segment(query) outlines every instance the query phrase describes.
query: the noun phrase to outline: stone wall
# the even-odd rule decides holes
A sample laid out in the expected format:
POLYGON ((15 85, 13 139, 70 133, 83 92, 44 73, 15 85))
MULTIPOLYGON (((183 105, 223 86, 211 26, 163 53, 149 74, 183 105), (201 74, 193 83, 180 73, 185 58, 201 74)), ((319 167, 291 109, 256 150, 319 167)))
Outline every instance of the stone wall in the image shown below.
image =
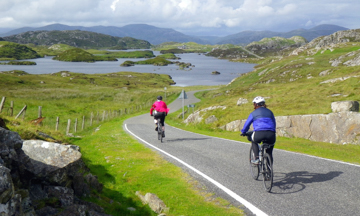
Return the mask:
MULTIPOLYGON (((276 117, 277 127, 277 135, 287 137, 296 137, 308 139, 314 141, 344 144, 360 144, 360 122, 359 103, 355 101, 343 101, 339 102, 334 102, 330 105, 334 113, 326 114, 300 115, 286 116, 280 116, 276 117)), ((230 131, 240 131, 243 127, 246 121, 247 120, 236 120, 223 126, 222 129, 230 131)))

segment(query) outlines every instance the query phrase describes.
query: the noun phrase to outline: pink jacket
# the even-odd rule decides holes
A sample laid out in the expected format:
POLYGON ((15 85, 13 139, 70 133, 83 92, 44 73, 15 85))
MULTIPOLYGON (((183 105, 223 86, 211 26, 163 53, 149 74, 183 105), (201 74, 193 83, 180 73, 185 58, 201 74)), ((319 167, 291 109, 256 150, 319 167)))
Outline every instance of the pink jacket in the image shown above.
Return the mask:
POLYGON ((153 110, 156 110, 158 112, 166 112, 167 115, 169 111, 169 109, 167 107, 166 103, 162 101, 159 101, 159 100, 155 102, 154 103, 151 108, 150 110, 150 114, 152 114, 153 110))

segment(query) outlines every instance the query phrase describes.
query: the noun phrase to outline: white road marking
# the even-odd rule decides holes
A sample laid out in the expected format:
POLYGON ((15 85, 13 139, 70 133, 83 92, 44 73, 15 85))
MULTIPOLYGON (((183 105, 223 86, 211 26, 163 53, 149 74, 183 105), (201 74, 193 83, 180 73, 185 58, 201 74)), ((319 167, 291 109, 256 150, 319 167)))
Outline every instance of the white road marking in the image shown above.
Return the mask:
POLYGON ((168 156, 177 161, 185 166, 198 174, 213 184, 233 198, 242 204, 247 208, 253 213, 256 215, 263 216, 267 216, 267 214, 259 209, 257 208, 252 204, 235 193, 218 182, 206 175, 190 165, 176 157, 151 144, 137 136, 128 129, 126 123, 124 126, 127 131, 132 135, 143 142, 144 143, 150 146, 160 152, 168 156))

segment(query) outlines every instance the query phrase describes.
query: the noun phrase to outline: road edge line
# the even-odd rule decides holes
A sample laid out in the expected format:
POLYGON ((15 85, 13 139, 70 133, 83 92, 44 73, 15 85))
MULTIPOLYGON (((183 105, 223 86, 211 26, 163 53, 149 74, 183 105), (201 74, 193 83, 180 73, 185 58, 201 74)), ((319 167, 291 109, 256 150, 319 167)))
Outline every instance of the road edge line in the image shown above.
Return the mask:
POLYGON ((239 202, 256 215, 263 216, 267 216, 267 214, 256 207, 252 204, 235 193, 221 184, 195 168, 178 158, 153 145, 144 140, 133 133, 127 128, 127 124, 124 124, 125 129, 132 135, 144 143, 150 146, 160 152, 164 154, 177 161, 188 168, 201 176, 216 186, 234 199, 238 201, 239 202))

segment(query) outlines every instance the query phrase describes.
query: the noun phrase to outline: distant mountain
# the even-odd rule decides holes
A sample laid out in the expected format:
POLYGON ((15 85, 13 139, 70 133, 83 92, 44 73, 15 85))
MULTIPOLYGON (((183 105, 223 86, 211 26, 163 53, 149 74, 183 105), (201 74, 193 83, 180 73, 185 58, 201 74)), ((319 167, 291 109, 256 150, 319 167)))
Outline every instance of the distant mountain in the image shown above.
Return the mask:
POLYGON ((347 28, 335 25, 328 25, 326 24, 317 26, 310 29, 298 29, 287 32, 259 31, 245 31, 223 37, 205 36, 190 36, 174 30, 170 28, 159 28, 154 26, 143 24, 134 24, 121 27, 109 26, 95 26, 91 27, 75 26, 70 26, 59 24, 53 24, 51 25, 35 28, 26 27, 13 30, 6 33, 0 34, 0 37, 10 36, 29 31, 34 31, 41 30, 45 31, 60 30, 77 30, 94 32, 119 37, 129 37, 149 41, 151 44, 156 45, 166 42, 177 42, 181 43, 186 42, 195 42, 201 44, 225 44, 246 45, 255 41, 259 41, 264 38, 271 38, 276 36, 285 38, 289 38, 295 36, 301 36, 310 41, 317 37, 331 34, 338 31, 347 30, 347 28))
POLYGON ((201 44, 205 44, 206 42, 196 37, 189 36, 169 28, 160 28, 149 25, 143 24, 137 24, 127 25, 123 27, 107 26, 96 26, 90 27, 74 26, 70 26, 59 24, 53 24, 46 26, 37 28, 33 28, 27 27, 16 29, 0 35, 2 37, 13 35, 29 31, 34 31, 43 30, 47 31, 58 30, 77 30, 95 32, 99 33, 113 36, 118 37, 130 37, 143 40, 149 41, 150 43, 155 45, 160 43, 172 41, 177 42, 195 42, 201 44))
POLYGON ((348 30, 348 29, 340 26, 334 25, 324 24, 308 29, 299 29, 286 32, 261 31, 245 31, 235 34, 224 37, 218 38, 213 42, 217 44, 226 44, 228 43, 233 44, 246 45, 250 43, 255 41, 259 41, 264 38, 271 38, 276 36, 285 38, 289 38, 295 36, 300 36, 304 37, 308 42, 318 37, 332 34, 338 31, 348 30))
POLYGON ((3 37, 6 41, 14 42, 21 44, 27 44, 31 43, 37 45, 45 45, 50 46, 56 44, 66 44, 74 47, 85 48, 98 48, 121 49, 148 49, 152 46, 148 41, 136 39, 129 37, 116 37, 104 34, 94 32, 75 30, 55 30, 47 31, 41 30, 43 31, 29 31, 15 35, 3 37))

